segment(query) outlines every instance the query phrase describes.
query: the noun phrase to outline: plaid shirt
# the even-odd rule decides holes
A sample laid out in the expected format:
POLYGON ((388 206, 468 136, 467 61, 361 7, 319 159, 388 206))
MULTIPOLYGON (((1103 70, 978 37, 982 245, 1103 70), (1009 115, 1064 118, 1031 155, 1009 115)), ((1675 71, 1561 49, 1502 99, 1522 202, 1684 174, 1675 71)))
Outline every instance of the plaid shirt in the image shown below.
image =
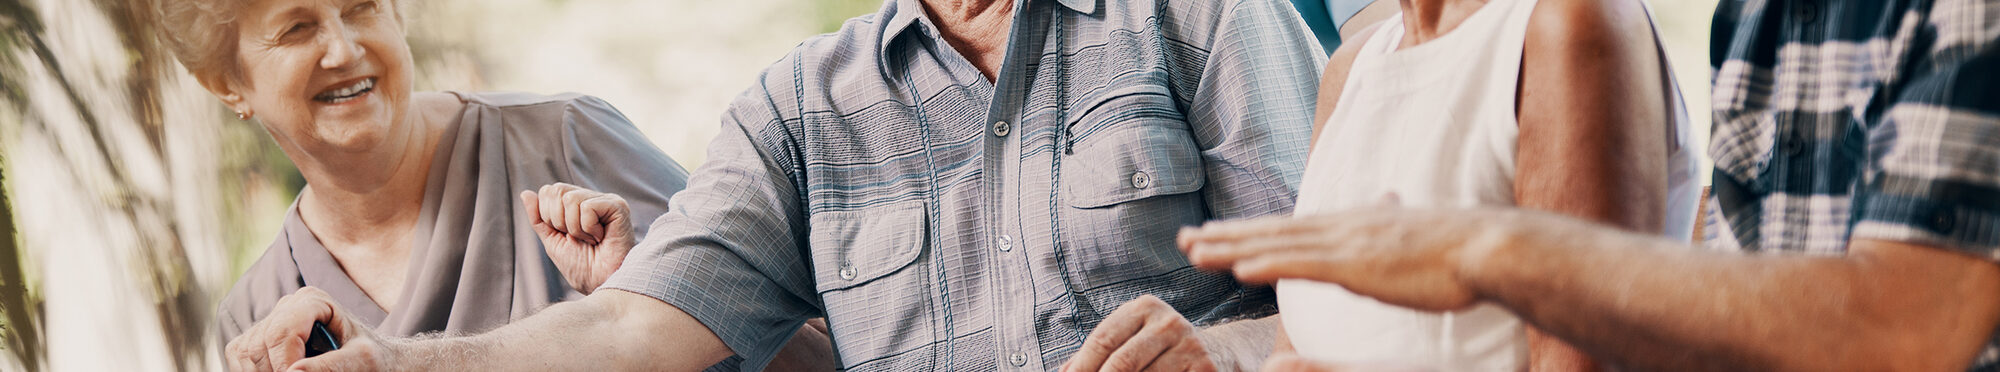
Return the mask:
MULTIPOLYGON (((1842 255, 1851 239, 1876 239, 1927 244, 2000 260, 2000 2, 1983 0, 1725 0, 1716 15, 1715 42, 1718 57, 1714 85, 1715 123, 1710 151, 1716 166, 1708 246, 1720 249, 1842 255)), ((1997 350, 1990 341, 1975 368, 1993 369, 1997 350)))
POLYGON ((891 0, 876 14, 851 20, 838 32, 809 39, 766 71, 759 82, 731 105, 704 164, 606 286, 647 295, 674 305, 704 323, 753 370, 763 366, 806 318, 826 316, 843 367, 862 370, 1021 370, 1059 367, 1106 314, 1142 294, 1158 295, 1198 326, 1276 312, 1270 289, 1241 287, 1228 275, 1194 270, 1174 245, 1178 228, 1208 220, 1289 214, 1307 151, 1316 83, 1324 58, 1296 13, 1282 0, 1172 1, 1019 0, 1003 66, 992 83, 942 39, 916 0, 891 0))

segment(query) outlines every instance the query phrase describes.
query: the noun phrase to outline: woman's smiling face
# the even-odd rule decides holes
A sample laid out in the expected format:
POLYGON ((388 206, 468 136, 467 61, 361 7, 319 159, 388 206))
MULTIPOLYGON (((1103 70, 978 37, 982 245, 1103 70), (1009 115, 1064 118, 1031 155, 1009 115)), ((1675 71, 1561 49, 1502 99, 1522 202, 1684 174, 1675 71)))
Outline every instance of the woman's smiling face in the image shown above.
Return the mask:
POLYGON ((281 144, 288 144, 306 152, 302 155, 367 152, 391 138, 405 134, 412 124, 409 117, 414 65, 397 9, 381 0, 254 0, 237 16, 240 81, 233 85, 241 100, 237 110, 250 110, 281 144))

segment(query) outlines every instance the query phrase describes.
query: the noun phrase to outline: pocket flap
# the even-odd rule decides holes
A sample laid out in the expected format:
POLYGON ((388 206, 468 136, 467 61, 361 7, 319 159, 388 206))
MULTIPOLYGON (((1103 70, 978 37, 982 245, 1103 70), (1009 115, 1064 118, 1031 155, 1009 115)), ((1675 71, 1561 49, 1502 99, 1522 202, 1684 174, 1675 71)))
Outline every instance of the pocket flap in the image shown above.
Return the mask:
POLYGON ((921 201, 910 201, 896 204, 852 211, 818 213, 811 218, 810 248, 817 290, 822 293, 855 287, 896 272, 915 262, 922 252, 927 240, 927 218, 925 204, 921 201))
POLYGON ((1201 155, 1185 129, 1155 125, 1135 125, 1095 135, 1080 145, 1076 152, 1062 163, 1062 180, 1066 203, 1077 208, 1099 208, 1154 196, 1177 194, 1199 190, 1205 182, 1201 155))

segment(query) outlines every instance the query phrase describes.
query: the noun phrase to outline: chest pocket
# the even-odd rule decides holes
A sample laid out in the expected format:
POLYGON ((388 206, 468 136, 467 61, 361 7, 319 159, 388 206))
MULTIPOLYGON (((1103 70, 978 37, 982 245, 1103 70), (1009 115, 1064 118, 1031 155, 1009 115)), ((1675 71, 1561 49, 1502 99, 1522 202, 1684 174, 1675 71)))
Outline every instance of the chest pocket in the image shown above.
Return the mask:
POLYGON ((825 306, 831 336, 843 342, 838 351, 841 361, 867 361, 930 344, 931 339, 920 337, 931 333, 919 331, 931 326, 931 294, 926 266, 921 264, 928 237, 927 212, 923 201, 911 201, 860 210, 818 213, 811 217, 810 249, 817 290, 825 306), (897 337, 883 337, 892 332, 897 337))
POLYGON ((1201 189, 1205 183, 1201 154, 1193 141, 1188 125, 1163 86, 1144 85, 1105 95, 1104 99, 1084 105, 1089 108, 1074 125, 1077 141, 1061 170, 1064 200, 1072 207, 1086 209, 1106 207, 1155 196, 1187 193, 1201 189))

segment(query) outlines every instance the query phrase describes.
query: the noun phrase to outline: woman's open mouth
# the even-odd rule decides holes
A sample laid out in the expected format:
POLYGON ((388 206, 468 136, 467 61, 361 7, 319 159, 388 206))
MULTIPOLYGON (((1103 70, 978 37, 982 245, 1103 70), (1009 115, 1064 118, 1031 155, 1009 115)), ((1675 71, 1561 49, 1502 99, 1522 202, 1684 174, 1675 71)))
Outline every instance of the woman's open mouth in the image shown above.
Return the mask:
POLYGON ((363 79, 347 86, 333 89, 323 92, 313 97, 313 100, 323 103, 332 104, 337 104, 349 101, 362 96, 372 91, 374 87, 376 79, 372 77, 363 79))

